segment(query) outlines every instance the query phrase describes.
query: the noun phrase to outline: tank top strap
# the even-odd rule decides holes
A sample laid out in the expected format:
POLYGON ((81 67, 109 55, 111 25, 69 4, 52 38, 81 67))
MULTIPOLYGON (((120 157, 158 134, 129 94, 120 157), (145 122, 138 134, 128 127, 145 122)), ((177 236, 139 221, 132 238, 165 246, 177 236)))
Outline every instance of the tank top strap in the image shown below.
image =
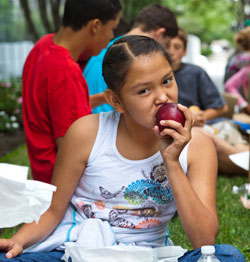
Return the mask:
POLYGON ((99 115, 99 125, 97 135, 92 149, 89 158, 88 162, 91 162, 96 158, 100 151, 100 148, 104 146, 105 144, 106 148, 108 145, 111 149, 114 138, 115 137, 116 138, 118 124, 120 119, 120 113, 116 111, 112 111, 108 112, 101 112, 99 115))

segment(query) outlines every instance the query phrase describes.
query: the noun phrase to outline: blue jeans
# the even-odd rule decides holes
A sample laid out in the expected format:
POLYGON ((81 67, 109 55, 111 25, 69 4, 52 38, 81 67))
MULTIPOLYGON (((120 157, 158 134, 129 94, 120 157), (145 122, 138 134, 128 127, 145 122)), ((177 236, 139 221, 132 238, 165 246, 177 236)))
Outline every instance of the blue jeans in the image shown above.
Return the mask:
MULTIPOLYGON (((233 246, 229 245, 222 244, 220 245, 215 245, 215 254, 217 258, 218 258, 220 262, 245 262, 245 259, 243 255, 238 249, 233 246)), ((186 252, 182 257, 178 259, 178 262, 195 262, 199 259, 201 255, 201 251, 200 249, 196 249, 196 250, 186 252)))
MULTIPOLYGON (((36 252, 24 253, 17 257, 12 259, 6 259, 5 257, 5 253, 0 253, 0 261, 3 262, 62 262, 61 258, 65 252, 61 251, 53 251, 51 252, 46 252, 48 253, 40 252, 36 252)), ((216 252, 215 254, 220 261, 221 262, 243 262, 245 261, 244 257, 238 249, 230 245, 215 245, 216 252)), ((200 249, 196 249, 196 250, 186 252, 182 257, 177 260, 180 262, 196 262, 199 258, 201 255, 200 249)))
POLYGON ((62 262, 64 261, 60 258, 64 255, 64 251, 52 251, 50 252, 31 252, 23 253, 20 255, 14 258, 9 259, 5 258, 5 253, 0 253, 0 261, 3 262, 62 262))

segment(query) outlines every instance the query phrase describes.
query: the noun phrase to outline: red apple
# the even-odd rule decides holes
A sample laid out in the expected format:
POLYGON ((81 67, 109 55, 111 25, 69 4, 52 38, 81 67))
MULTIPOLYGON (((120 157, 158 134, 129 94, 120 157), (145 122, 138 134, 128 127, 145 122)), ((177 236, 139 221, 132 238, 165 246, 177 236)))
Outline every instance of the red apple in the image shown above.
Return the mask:
POLYGON ((158 111, 156 115, 156 125, 160 126, 159 127, 160 132, 167 127, 161 126, 160 123, 161 120, 173 120, 178 122, 182 124, 183 127, 185 123, 185 117, 182 111, 179 110, 177 105, 179 104, 175 103, 167 103, 163 105, 162 105, 158 111))

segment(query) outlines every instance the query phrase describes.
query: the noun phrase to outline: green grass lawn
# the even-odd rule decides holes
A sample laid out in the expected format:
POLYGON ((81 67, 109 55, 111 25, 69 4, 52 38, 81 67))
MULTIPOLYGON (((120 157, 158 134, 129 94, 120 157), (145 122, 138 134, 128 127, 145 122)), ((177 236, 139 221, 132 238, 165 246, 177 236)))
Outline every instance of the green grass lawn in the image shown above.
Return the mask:
MULTIPOLYGON (((217 183, 217 209, 219 221, 219 231, 216 242, 218 244, 231 244, 237 247, 245 255, 246 262, 250 261, 250 210, 244 209, 238 196, 232 194, 232 185, 241 185, 247 181, 247 178, 238 176, 230 177, 223 175, 219 175, 217 183)), ((169 224, 169 229, 172 239, 176 245, 180 245, 184 248, 191 249, 191 246, 181 226, 179 218, 175 217, 169 224)), ((0 159, 0 162, 22 165, 28 166, 29 162, 25 145, 24 144, 9 154, 0 159)), ((0 232, 0 237, 8 238, 15 232, 18 227, 13 228, 3 229, 0 232)))
MULTIPOLYGON (((223 176, 219 175, 217 182, 217 211, 219 222, 219 230, 216 241, 216 244, 229 244, 233 245, 239 249, 245 255, 246 262, 250 262, 250 210, 244 209, 240 201, 239 196, 232 194, 232 189, 233 185, 240 185, 246 182, 248 180, 243 177, 233 177, 223 176)), ((175 244, 180 244, 184 248, 191 249, 191 246, 181 226, 178 216, 171 221, 169 225, 169 229, 171 237, 175 244)))

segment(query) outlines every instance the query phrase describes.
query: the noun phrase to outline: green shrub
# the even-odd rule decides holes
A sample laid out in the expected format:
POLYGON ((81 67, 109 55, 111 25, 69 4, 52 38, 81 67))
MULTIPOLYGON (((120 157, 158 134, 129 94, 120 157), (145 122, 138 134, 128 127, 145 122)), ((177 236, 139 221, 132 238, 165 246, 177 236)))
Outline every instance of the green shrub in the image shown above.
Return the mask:
POLYGON ((211 55, 213 53, 210 47, 203 47, 201 50, 201 54, 207 57, 211 55))
POLYGON ((12 132, 22 127, 22 96, 21 79, 17 78, 13 79, 12 79, 8 82, 0 82, 0 132, 7 132, 12 131, 12 132))

